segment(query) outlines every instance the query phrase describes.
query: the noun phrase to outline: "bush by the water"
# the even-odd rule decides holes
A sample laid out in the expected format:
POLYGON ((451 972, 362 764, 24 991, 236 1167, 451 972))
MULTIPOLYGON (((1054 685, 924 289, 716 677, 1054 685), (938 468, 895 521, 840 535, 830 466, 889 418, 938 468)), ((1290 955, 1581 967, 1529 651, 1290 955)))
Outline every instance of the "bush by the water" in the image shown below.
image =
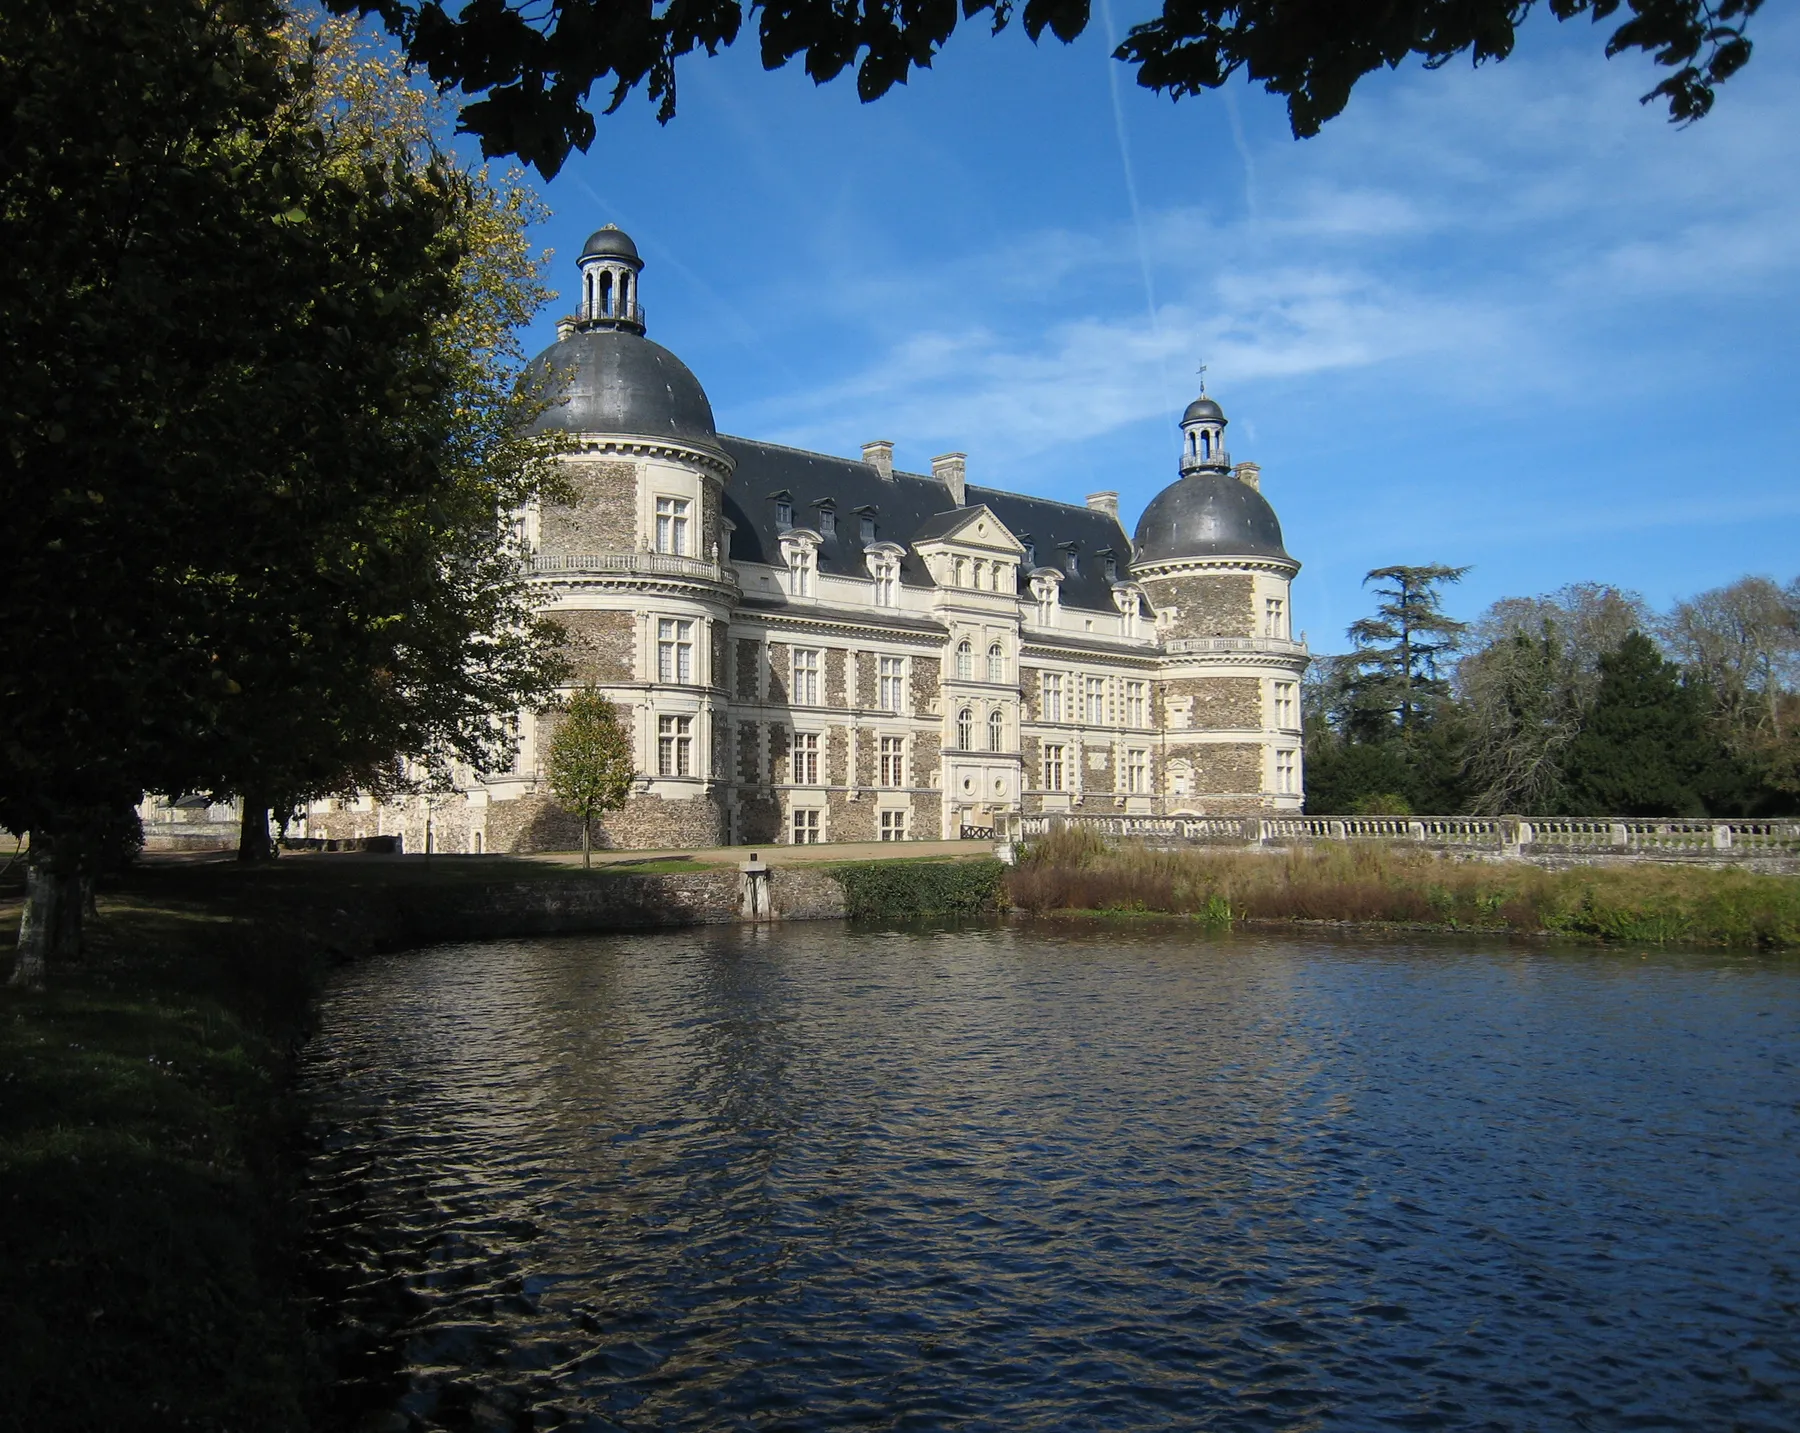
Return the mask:
POLYGON ((985 914, 1002 909, 1005 902, 1005 868, 998 860, 872 862, 836 867, 832 873, 844 889, 847 916, 853 919, 906 919, 925 916, 985 914))
POLYGON ((1184 914, 1212 921, 1273 919, 1434 925, 1454 928, 1564 933, 1609 939, 1785 947, 1800 946, 1800 878, 1736 870, 1652 864, 1548 870, 1530 864, 1459 859, 1377 843, 1328 844, 1276 854, 1239 851, 1156 850, 1133 844, 1112 846, 1085 830, 1063 828, 1032 844, 1007 880, 1012 904, 1033 913, 1067 910, 1184 914))

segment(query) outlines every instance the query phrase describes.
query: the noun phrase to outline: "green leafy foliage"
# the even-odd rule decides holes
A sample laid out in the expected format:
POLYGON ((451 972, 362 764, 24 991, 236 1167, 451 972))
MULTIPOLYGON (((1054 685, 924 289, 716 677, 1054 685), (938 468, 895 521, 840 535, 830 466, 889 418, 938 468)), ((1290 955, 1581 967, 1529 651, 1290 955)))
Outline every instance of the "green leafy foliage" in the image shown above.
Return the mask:
MULTIPOLYGON (((736 41, 753 11, 762 62, 771 71, 801 56, 808 76, 821 85, 854 68, 858 96, 870 102, 931 64, 962 19, 985 14, 996 33, 1011 23, 1015 0, 839 0, 689 0, 622 7, 607 0, 563 0, 548 9, 519 0, 447 6, 440 0, 327 0, 339 13, 377 13, 438 83, 485 96, 465 107, 463 121, 489 154, 514 154, 553 177, 573 147, 585 151, 597 132, 587 97, 596 84, 609 94, 609 114, 642 86, 666 123, 676 112, 676 61, 701 50, 712 56, 736 41)), ((1218 88, 1240 73, 1286 99, 1294 135, 1310 136, 1343 110, 1361 77, 1416 57, 1433 69, 1465 53, 1477 64, 1510 56, 1517 28, 1534 9, 1532 0, 1421 0, 1404 7, 1364 0, 1302 5, 1259 0, 1164 0, 1160 15, 1134 27, 1114 57, 1136 67, 1139 84, 1177 98, 1218 88)), ((1762 0, 1628 0, 1629 16, 1609 36, 1606 54, 1640 51, 1671 71, 1644 99, 1663 101, 1673 120, 1692 121, 1710 111, 1717 87, 1748 62, 1752 47, 1745 28, 1762 0)), ((1034 43, 1047 31, 1066 43, 1083 33, 1091 20, 1090 0, 1025 0, 1021 22, 1034 43)), ((1548 0, 1558 19, 1615 17, 1620 0, 1548 0)))
POLYGON ((581 820, 584 863, 590 862, 591 823, 600 815, 624 807, 635 773, 632 740, 614 704, 590 684, 572 694, 565 702, 547 755, 546 776, 555 799, 581 820))
POLYGON ((847 917, 862 920, 900 920, 931 916, 961 916, 987 914, 1003 909, 1005 866, 996 859, 941 861, 880 861, 831 867, 831 873, 844 889, 847 917))

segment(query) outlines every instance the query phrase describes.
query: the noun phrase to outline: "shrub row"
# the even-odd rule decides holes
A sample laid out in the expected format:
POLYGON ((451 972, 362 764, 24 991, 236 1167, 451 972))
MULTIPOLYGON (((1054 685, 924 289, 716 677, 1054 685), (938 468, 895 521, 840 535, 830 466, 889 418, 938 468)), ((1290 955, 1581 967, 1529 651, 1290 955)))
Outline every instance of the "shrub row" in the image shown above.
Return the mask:
POLYGON ((1003 909, 1006 901, 1005 866, 997 860, 869 862, 836 867, 831 870, 845 892, 846 914, 853 919, 906 919, 928 916, 985 914, 1003 909))

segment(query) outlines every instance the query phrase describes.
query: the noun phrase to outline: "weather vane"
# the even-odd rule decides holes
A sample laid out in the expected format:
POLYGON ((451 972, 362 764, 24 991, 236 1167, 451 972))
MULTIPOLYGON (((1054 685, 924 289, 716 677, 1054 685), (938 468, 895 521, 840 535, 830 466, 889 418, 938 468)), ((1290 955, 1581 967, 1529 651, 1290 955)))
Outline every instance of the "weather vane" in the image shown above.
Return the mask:
POLYGON ((1200 376, 1200 396, 1204 397, 1206 395, 1205 382, 1205 375, 1208 370, 1208 366, 1203 360, 1198 366, 1197 371, 1200 376))

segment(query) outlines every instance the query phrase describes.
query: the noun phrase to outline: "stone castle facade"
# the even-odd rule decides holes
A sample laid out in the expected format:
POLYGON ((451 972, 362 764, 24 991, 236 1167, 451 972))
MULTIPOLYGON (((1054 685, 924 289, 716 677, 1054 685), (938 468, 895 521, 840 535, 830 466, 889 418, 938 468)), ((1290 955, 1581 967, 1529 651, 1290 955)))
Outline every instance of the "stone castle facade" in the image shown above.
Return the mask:
MULTIPOLYGON (((855 460, 718 434, 704 389, 674 354, 645 338, 636 246, 610 225, 592 236, 580 258, 581 308, 527 372, 554 399, 539 423, 567 434, 571 502, 523 514, 533 582, 566 632, 577 681, 597 683, 631 725, 641 774, 627 807, 605 819, 603 843, 625 848, 928 839, 1009 827, 1025 812, 1238 814, 1302 808, 1299 684, 1308 654, 1290 632, 1292 560, 1252 464, 1230 462, 1221 408, 1203 394, 1184 414, 1181 473, 1126 534, 1112 492, 1073 506, 972 484, 961 453, 933 458, 929 475, 897 469, 891 442, 870 442, 855 460)), ((541 774, 556 715, 521 712, 514 768, 472 777, 453 799, 319 803, 305 815, 304 834, 336 838, 400 832, 408 850, 423 849, 428 818, 438 851, 565 849, 577 842, 577 824, 552 801, 541 774)))

